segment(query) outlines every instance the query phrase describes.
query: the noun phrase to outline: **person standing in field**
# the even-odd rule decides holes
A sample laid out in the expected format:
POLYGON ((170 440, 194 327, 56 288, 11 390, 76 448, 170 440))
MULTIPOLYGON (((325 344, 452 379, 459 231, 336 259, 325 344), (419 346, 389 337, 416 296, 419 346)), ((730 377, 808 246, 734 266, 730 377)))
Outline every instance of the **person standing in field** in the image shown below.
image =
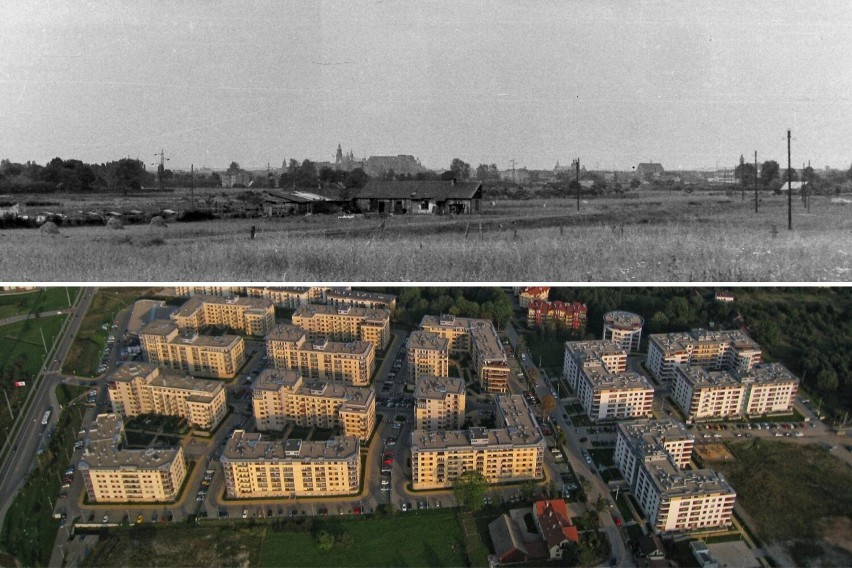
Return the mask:
POLYGON ((254 240, 256 233, 256 226, 252 225, 250 231, 250 236, 251 240, 254 240))

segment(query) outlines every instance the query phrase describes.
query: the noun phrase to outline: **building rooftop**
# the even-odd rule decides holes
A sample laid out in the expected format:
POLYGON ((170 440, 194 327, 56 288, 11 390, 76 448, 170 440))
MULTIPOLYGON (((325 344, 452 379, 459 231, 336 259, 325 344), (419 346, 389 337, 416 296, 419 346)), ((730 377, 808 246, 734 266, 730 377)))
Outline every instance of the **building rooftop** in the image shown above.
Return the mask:
POLYGON ((586 377, 591 384, 594 390, 640 389, 649 390, 653 391, 653 387, 649 381, 644 376, 632 371, 628 371, 617 373, 612 373, 601 363, 594 363, 589 365, 584 366, 583 371, 586 377))
POLYGON ((213 396, 225 388, 221 381, 196 378, 162 369, 150 363, 140 362, 132 362, 121 366, 110 374, 107 381, 129 382, 141 376, 150 385, 188 391, 198 394, 203 393, 213 396))
POLYGON ((698 345, 705 344, 727 344, 740 351, 760 351, 760 346, 746 334, 740 330, 717 330, 695 329, 687 332, 676 332, 661 334, 650 334, 650 340, 655 343, 665 352, 686 351, 698 345))
POLYGON ((491 363, 498 362, 506 362, 506 356, 503 346, 492 323, 489 320, 469 319, 469 327, 472 339, 475 344, 479 358, 491 363))
POLYGON ((307 332, 301 328, 293 325, 281 324, 275 324, 269 331, 265 337, 266 341, 281 341, 297 343, 307 338, 307 332))
POLYGON ((319 381, 305 381, 298 371, 285 369, 267 368, 262 371, 253 385, 252 390, 263 390, 276 392, 283 389, 287 392, 304 396, 310 396, 335 399, 340 399, 348 411, 366 411, 372 404, 375 399, 375 391, 371 388, 355 387, 333 382, 319 381))
POLYGON ((694 438, 683 423, 670 418, 660 420, 637 420, 618 422, 617 430, 630 448, 634 455, 641 456, 643 460, 652 457, 659 458, 668 453, 665 447, 665 443, 694 441, 694 438))
MULTIPOLYGON (((220 336, 201 335, 193 331, 184 331, 169 339, 169 343, 174 344, 186 344, 201 347, 224 348, 229 348, 242 341, 241 336, 224 334, 220 336)), ((156 320, 145 326, 141 331, 139 335, 158 335, 164 337, 169 335, 173 332, 178 329, 174 322, 166 320, 156 320)))
POLYGON ((396 295, 363 291, 342 289, 334 289, 326 293, 326 298, 352 299, 359 300, 366 300, 390 303, 395 302, 397 298, 396 295))
POLYGON ((632 331, 641 329, 644 324, 644 319, 637 314, 625 311, 612 311, 604 314, 604 324, 611 328, 632 331))
POLYGON ((80 463, 80 469, 108 469, 151 470, 167 470, 181 452, 181 447, 175 447, 138 449, 120 449, 124 442, 124 429, 122 420, 115 414, 100 414, 95 419, 88 431, 82 457, 80 463))
POLYGON ((683 377, 692 388, 708 388, 738 386, 741 385, 741 381, 733 374, 725 370, 708 370, 698 366, 688 366, 680 364, 676 368, 676 373, 683 377))
POLYGON ((178 329, 175 323, 171 320, 160 319, 154 320, 142 327, 140 331, 140 335, 153 335, 166 336, 178 329))
POLYGON ((415 330, 410 334, 406 344, 407 349, 432 350, 444 352, 448 352, 449 348, 449 340, 434 333, 419 330, 415 330))
POLYGON ((229 297, 209 295, 197 295, 192 297, 175 311, 171 317, 173 318, 190 316, 199 309, 203 308, 204 304, 210 304, 233 305, 243 307, 249 310, 266 310, 274 306, 270 299, 254 297, 243 297, 237 296, 229 297))
POLYGON ((578 364, 581 367, 599 362, 603 363, 603 357, 616 356, 627 357, 627 352, 617 344, 610 340, 590 340, 586 341, 569 341, 565 343, 565 350, 578 364))
POLYGON ((670 457, 646 462, 644 466, 661 496, 668 497, 684 497, 704 495, 714 493, 736 495, 734 490, 721 474, 711 469, 680 470, 670 457))
POLYGON ((337 307, 330 305, 309 304, 298 307, 294 313, 292 318, 312 318, 316 316, 332 315, 357 318, 382 322, 389 321, 390 317, 390 311, 382 308, 370 308, 350 306, 339 306, 337 307))
POLYGON ((260 433, 248 433, 242 430, 236 430, 226 443, 222 456, 222 460, 235 461, 290 461, 299 462, 335 460, 358 460, 360 453, 360 441, 354 437, 340 436, 334 437, 326 441, 309 441, 297 439, 277 440, 267 439, 260 433))
POLYGON ((411 443, 412 451, 423 450, 441 450, 466 449, 472 447, 491 447, 542 446, 544 442, 538 424, 522 395, 498 395, 496 399, 498 420, 504 425, 500 428, 490 429, 476 427, 465 430, 443 431, 413 430, 411 434, 411 443))
POLYGON ((463 379, 451 377, 437 377, 429 375, 422 375, 415 383, 414 398, 444 399, 447 394, 461 395, 465 394, 465 383, 463 379))
POLYGON ((762 363, 754 365, 750 371, 740 373, 735 371, 735 375, 739 377, 744 384, 748 383, 759 384, 777 384, 791 382, 799 383, 799 379, 784 366, 780 363, 762 363))

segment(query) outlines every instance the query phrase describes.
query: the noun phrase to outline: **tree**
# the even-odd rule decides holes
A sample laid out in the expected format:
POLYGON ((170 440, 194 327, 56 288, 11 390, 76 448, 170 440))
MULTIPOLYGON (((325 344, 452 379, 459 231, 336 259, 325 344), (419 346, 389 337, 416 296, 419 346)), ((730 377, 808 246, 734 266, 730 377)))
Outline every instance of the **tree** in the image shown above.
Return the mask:
POLYGON ((780 169, 778 163, 775 161, 769 160, 771 161, 765 161, 762 165, 759 178, 762 186, 766 187, 779 178, 780 169))
POLYGON ((607 499, 602 496, 604 495, 599 495, 598 500, 597 498, 593 504, 593 508, 599 517, 608 509, 608 503, 607 499))
POLYGON ((832 392, 837 390, 839 384, 837 374, 830 368, 823 368, 818 374, 816 378, 817 386, 821 391, 832 392))
POLYGON ((523 483, 521 487, 521 494, 525 500, 531 500, 534 498, 538 488, 536 481, 528 480, 523 483))
POLYGON ((541 406, 542 416, 548 416, 556 407, 556 400, 552 395, 548 394, 541 398, 541 406))
POLYGON ((790 181, 794 182, 799 180, 798 172, 794 169, 789 170, 785 169, 781 178, 783 183, 787 182, 789 176, 790 181))
POLYGON ((361 168, 356 168, 349 172, 344 179, 344 184, 347 188, 358 189, 364 187, 370 178, 361 168))
POLYGON ((463 473, 453 481, 453 489, 458 505, 474 512, 478 511, 483 505, 483 498, 489 486, 488 481, 480 471, 468 470, 463 473))
POLYGON ((487 181, 490 175, 489 168, 486 164, 478 164, 476 171, 476 179, 480 181, 487 181))
POLYGON ((316 537, 317 544, 317 548, 321 551, 325 552, 330 551, 333 547, 335 543, 335 538, 328 532, 324 530, 319 531, 316 537))
POLYGON ((741 162, 741 164, 737 166, 734 172, 735 179, 737 179, 742 187, 747 188, 753 187, 755 178, 755 168, 754 164, 741 162))
POLYGON ((458 158, 454 158, 450 166, 450 171, 452 171, 456 180, 467 180, 470 176, 471 166, 467 163, 458 158))

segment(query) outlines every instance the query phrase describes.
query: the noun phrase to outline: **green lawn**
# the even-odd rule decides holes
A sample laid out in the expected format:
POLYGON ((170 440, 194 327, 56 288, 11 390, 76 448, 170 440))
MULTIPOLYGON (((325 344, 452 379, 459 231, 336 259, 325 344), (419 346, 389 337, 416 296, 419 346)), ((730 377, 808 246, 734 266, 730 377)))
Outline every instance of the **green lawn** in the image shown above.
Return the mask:
MULTIPOLYGON (((45 353, 44 344, 49 351, 58 334, 66 316, 51 316, 18 322, 10 325, 0 326, 0 389, 4 390, 11 406, 16 415, 33 385, 33 380, 39 371, 44 361, 45 353), (23 381, 27 383, 25 387, 14 387, 15 381, 23 381), (42 344, 42 332, 45 338, 42 344)), ((13 424, 4 398, 0 403, 0 432, 13 424)))
POLYGON ((132 305, 134 301, 140 297, 142 290, 131 288, 105 288, 97 291, 88 310, 85 315, 63 366, 63 372, 82 376, 93 377, 100 362, 101 354, 109 333, 109 329, 118 311, 123 308, 132 305), (105 324, 109 325, 106 330, 101 327, 105 324))
POLYGON ((538 366, 540 361, 542 366, 552 370, 557 369, 561 370, 564 362, 564 340, 561 340, 541 337, 536 334, 525 334, 524 337, 527 343, 533 362, 538 366))
POLYGON ((21 293, 0 295, 0 319, 21 315, 64 309, 69 307, 68 298, 73 302, 79 288, 52 287, 21 293))
POLYGON ((614 448, 606 449, 594 448, 588 450, 593 460, 598 467, 605 466, 609 467, 614 466, 614 448))
POLYGON ((323 529, 336 536, 346 532, 351 535, 353 544, 347 548, 336 545, 328 552, 319 551, 314 537, 309 533, 279 532, 268 531, 261 554, 261 565, 266 566, 431 566, 465 566, 467 559, 464 551, 463 534, 454 510, 439 511, 399 513, 395 517, 379 518, 351 518, 341 519, 330 517, 317 519, 313 526, 314 535, 323 529))

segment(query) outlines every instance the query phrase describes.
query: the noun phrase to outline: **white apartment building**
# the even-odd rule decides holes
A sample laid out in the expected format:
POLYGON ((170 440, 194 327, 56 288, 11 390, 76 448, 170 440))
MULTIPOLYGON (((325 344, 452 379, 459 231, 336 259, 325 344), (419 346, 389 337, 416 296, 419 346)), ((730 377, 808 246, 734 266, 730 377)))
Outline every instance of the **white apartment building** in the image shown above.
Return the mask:
POLYGON ((721 475, 710 469, 688 470, 682 468, 688 463, 692 448, 692 437, 681 424, 671 420, 659 421, 638 421, 619 424, 615 456, 616 463, 630 486, 637 501, 655 532, 660 533, 726 526, 730 524, 737 494, 721 475))
POLYGON ((242 430, 236 430, 228 441, 220 459, 224 474, 227 497, 232 499, 339 496, 351 495, 358 492, 361 470, 360 441, 353 437, 338 437, 325 441, 305 441, 298 439, 277 440, 265 439, 261 433, 247 433, 242 430))
POLYGON ((683 332, 649 335, 647 366, 654 378, 663 383, 671 384, 675 377, 675 369, 678 365, 697 366, 713 370, 747 371, 761 361, 761 352, 758 344, 741 330, 715 331, 697 329, 687 332, 683 332))
POLYGON ((422 375, 415 380, 414 401, 416 430, 458 430, 462 428, 465 420, 465 407, 466 395, 464 379, 459 378, 441 377, 422 375))
POLYGON ((709 420, 740 416, 758 416, 768 414, 786 414, 791 412, 800 381, 780 363, 762 364, 754 364, 749 371, 741 372, 724 370, 718 371, 709 371, 701 367, 686 367, 682 365, 675 368, 675 378, 672 396, 689 421, 709 420))
POLYGON ((299 426, 314 426, 326 429, 340 427, 344 436, 360 438, 363 442, 368 440, 375 426, 376 401, 374 389, 357 387, 323 381, 306 381, 298 371, 283 369, 264 369, 252 386, 253 413, 258 431, 283 431, 290 421, 299 426))
POLYGON ((639 351, 640 347, 644 319, 637 314, 625 311, 613 311, 605 314, 603 320, 603 340, 608 340, 612 341, 624 349, 631 352, 639 351))
POLYGON ((604 365, 585 366, 581 373, 577 393, 580 402, 590 419, 597 421, 602 421, 629 418, 650 417, 652 412, 654 388, 645 377, 637 373, 630 371, 615 374, 608 371, 604 365))
POLYGON ((591 340, 589 341, 570 341, 565 343, 564 352, 563 375, 573 391, 577 393, 582 370, 591 366, 603 365, 609 373, 617 374, 625 372, 627 368, 627 351, 610 340, 591 340))
POLYGON ((107 379, 107 388, 113 412, 121 418, 143 414, 157 414, 183 417, 190 424, 204 430, 213 430, 227 414, 226 392, 222 381, 199 379, 165 371, 150 363, 140 363, 132 362, 117 368, 107 379))
POLYGON ((445 338, 433 333, 417 330, 410 333, 406 345, 406 349, 409 371, 416 381, 420 376, 431 376, 446 377, 449 372, 449 341, 445 338))

